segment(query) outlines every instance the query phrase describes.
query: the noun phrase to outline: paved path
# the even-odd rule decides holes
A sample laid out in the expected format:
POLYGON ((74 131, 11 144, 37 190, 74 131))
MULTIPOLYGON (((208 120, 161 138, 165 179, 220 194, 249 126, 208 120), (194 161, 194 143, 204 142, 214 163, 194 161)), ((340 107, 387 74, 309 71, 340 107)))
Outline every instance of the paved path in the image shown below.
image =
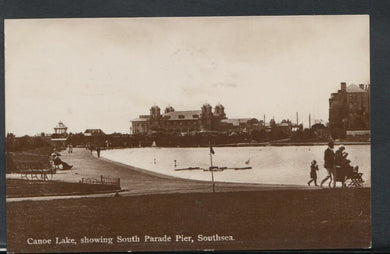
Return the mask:
MULTIPOLYGON (((60 171, 53 176, 53 180, 69 182, 78 182, 83 178, 91 178, 100 179, 100 175, 120 178, 121 186, 124 191, 120 194, 124 196, 135 195, 171 193, 202 192, 212 192, 212 182, 183 179, 164 175, 141 169, 119 163, 100 158, 96 158, 96 154, 90 154, 90 152, 82 148, 75 148, 71 154, 64 151, 61 154, 62 160, 74 166, 71 170, 64 171, 60 171)), ((230 183, 216 182, 216 191, 220 192, 224 191, 240 191, 286 189, 307 189, 308 187, 289 185, 274 185, 258 184, 230 183)), ((20 198, 8 198, 7 202, 30 200, 42 200, 87 197, 97 197, 112 196, 113 194, 106 194, 94 194, 84 195, 62 196, 28 197, 20 198)), ((20 178, 20 174, 11 174, 6 177, 13 178, 20 178)))

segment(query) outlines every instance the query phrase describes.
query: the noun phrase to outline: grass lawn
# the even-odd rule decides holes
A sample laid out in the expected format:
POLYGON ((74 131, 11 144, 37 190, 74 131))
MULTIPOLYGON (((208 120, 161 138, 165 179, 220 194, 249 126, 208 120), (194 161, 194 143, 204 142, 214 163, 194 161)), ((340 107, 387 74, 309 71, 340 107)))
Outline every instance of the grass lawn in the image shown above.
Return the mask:
POLYGON ((285 190, 242 192, 168 194, 122 197, 94 198, 42 201, 28 201, 7 203, 7 247, 9 252, 35 252, 96 251, 159 250, 222 249, 274 249, 337 248, 356 248, 369 247, 371 239, 370 188, 358 189, 285 190), (194 237, 194 243, 175 242, 145 243, 144 236, 174 236, 181 234, 194 237), (74 238, 78 244, 56 245, 27 245, 28 237, 50 239, 54 242, 56 237, 67 237, 74 238), (196 241, 198 234, 209 235, 232 236, 233 241, 224 241, 202 242, 196 241), (88 244, 81 244, 80 239, 86 236, 115 238, 113 244, 102 243, 88 244), (141 243, 119 243, 115 241, 117 236, 130 237, 136 235, 141 238, 141 243))

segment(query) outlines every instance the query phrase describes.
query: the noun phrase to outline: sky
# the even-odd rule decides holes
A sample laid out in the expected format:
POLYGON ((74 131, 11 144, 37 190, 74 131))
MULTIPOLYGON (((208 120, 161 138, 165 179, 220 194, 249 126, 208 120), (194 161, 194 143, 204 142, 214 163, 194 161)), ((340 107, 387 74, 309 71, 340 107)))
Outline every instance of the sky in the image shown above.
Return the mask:
POLYGON ((149 114, 150 106, 157 105, 163 110, 169 104, 177 110, 199 110, 205 102, 214 106, 219 103, 223 104, 228 118, 252 117, 260 119, 265 115, 267 123, 273 116, 278 123, 285 118, 296 122, 296 112, 300 113, 298 121, 308 128, 308 119, 328 121, 329 95, 341 88, 339 83, 356 84, 370 84, 369 41, 369 15, 339 15, 335 16, 285 16, 130 18, 46 19, 21 19, 5 20, 5 76, 6 132, 11 132, 18 136, 52 132, 60 120, 68 127, 69 132, 83 132, 89 128, 99 128, 108 133, 118 132, 130 133, 131 120, 142 114, 149 114))

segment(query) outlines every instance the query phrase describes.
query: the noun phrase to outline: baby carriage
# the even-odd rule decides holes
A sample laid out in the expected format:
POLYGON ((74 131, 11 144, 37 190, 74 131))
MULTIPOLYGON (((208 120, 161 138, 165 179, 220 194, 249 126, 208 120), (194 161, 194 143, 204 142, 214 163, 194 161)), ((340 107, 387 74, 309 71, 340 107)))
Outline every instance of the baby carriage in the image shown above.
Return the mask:
POLYGON ((346 177, 346 181, 345 183, 347 187, 362 187, 364 181, 362 178, 363 173, 361 173, 357 170, 360 168, 357 166, 354 167, 356 168, 350 167, 349 169, 349 173, 346 177))
POLYGON ((364 182, 363 178, 362 177, 363 173, 359 173, 358 171, 359 167, 357 165, 355 168, 348 164, 346 164, 342 166, 336 166, 335 170, 335 174, 336 182, 341 182, 344 188, 345 187, 362 187, 364 182))

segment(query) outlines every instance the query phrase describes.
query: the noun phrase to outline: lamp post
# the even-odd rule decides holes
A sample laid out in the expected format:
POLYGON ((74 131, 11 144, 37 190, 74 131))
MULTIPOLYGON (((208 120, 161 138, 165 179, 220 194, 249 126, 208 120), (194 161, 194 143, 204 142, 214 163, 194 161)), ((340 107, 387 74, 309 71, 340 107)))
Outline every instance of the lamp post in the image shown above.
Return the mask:
POLYGON ((213 194, 215 191, 215 185, 213 171, 214 173, 213 167, 212 154, 214 154, 213 147, 212 149, 211 142, 209 142, 210 151, 209 156, 210 154, 210 165, 209 169, 211 172, 212 180, 213 190, 213 194))
MULTIPOLYGON (((212 155, 215 153, 211 145, 211 141, 209 144, 210 152, 209 154, 210 158, 210 167, 207 169, 199 167, 178 168, 175 167, 174 171, 182 171, 187 170, 191 171, 194 170, 211 171, 212 182, 213 188, 213 193, 215 193, 215 186, 214 175, 214 171, 216 171, 220 172, 226 170, 244 170, 251 169, 253 168, 249 166, 243 167, 223 167, 213 166, 213 164, 212 155)), ((245 164, 249 164, 249 159, 247 163, 246 161, 245 164)))

